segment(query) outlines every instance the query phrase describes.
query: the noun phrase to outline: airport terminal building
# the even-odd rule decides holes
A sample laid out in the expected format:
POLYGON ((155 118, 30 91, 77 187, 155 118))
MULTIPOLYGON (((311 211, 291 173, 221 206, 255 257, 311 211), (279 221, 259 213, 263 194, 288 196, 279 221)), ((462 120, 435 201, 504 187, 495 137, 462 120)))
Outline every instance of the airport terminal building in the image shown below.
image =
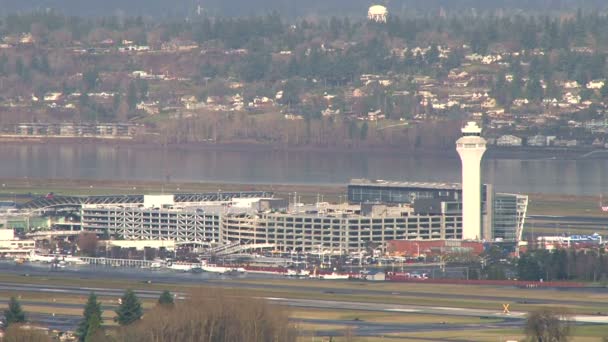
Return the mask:
POLYGON ((391 207, 384 205, 358 205, 337 204, 311 210, 295 212, 267 212, 238 215, 230 215, 222 219, 221 235, 224 242, 259 243, 275 244, 278 248, 287 251, 321 252, 335 254, 364 251, 369 245, 384 246, 387 241, 401 239, 459 239, 461 232, 461 217, 457 215, 439 215, 417 214, 409 208, 401 207, 391 207))
MULTIPOLYGON (((146 196, 142 203, 118 204, 82 204, 81 216, 83 229, 106 234, 117 238, 133 240, 161 240, 174 241, 178 244, 201 246, 232 243, 251 244, 274 244, 278 250, 341 254, 366 250, 370 245, 385 246, 390 240, 443 240, 462 239, 462 211, 461 190, 459 184, 435 183, 412 183, 362 180, 353 180, 348 187, 348 202, 335 204, 321 203, 306 205, 289 203, 285 200, 273 198, 266 193, 259 197, 239 198, 223 198, 216 201, 177 203, 173 195, 155 196, 146 196)), ((484 185, 482 198, 483 204, 483 231, 480 240, 516 240, 520 238, 527 206, 527 196, 511 194, 493 193, 491 185, 484 185)))
MULTIPOLYGON (((362 179, 354 179, 348 186, 348 202, 353 203, 389 203, 393 205, 412 205, 417 212, 424 212, 430 214, 440 214, 444 212, 454 214, 462 215, 462 191, 461 184, 457 183, 396 182, 380 180, 373 181, 362 179)), ((481 203, 482 213, 481 218, 482 226, 480 240, 493 240, 497 239, 512 240, 520 240, 523 229, 528 203, 528 195, 501 193, 496 193, 491 184, 482 184, 481 189, 481 203)))

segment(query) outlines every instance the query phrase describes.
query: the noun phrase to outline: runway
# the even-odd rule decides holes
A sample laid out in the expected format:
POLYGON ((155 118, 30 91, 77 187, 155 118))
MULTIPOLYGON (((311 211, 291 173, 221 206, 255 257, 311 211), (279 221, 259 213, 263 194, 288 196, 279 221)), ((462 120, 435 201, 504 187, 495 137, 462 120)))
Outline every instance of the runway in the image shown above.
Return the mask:
MULTIPOLYGON (((518 328, 522 326, 523 321, 504 316, 501 321, 497 321, 491 316, 481 318, 481 323, 471 324, 450 324, 442 321, 438 317, 437 322, 427 323, 390 323, 368 322, 356 319, 350 320, 326 319, 292 319, 293 323, 301 324, 330 325, 348 327, 358 336, 381 336, 387 334, 411 332, 462 330, 475 329, 497 329, 518 328), (489 319, 488 323, 483 323, 483 319, 489 319)), ((423 310, 398 308, 388 309, 355 303, 329 302, 329 306, 321 303, 325 301, 307 301, 271 298, 267 299, 278 304, 295 307, 340 309, 341 306, 350 310, 399 312, 400 313, 422 313, 423 310)), ((29 321, 49 328, 63 331, 75 329, 82 317, 77 315, 33 313, 27 315, 29 321)), ((53 303, 38 301, 22 301, 21 305, 54 308, 84 309, 82 304, 53 303)), ((344 332, 336 330, 307 331, 303 329, 302 334, 314 334, 318 336, 341 336, 344 332)), ((102 308, 104 312, 116 310, 117 305, 102 304, 102 308)), ((50 290, 45 288, 38 288, 37 291, 43 292, 50 290)), ((4 300, 0 302, 5 305, 8 301, 4 300)), ((99 292, 112 292, 105 289, 99 292)), ((36 290, 29 287, 27 291, 36 290)), ((89 289, 81 289, 82 292, 89 289)))
MULTIPOLYGON (((480 318, 481 323, 459 324, 452 324, 441 321, 439 316, 436 322, 422 323, 391 323, 369 322, 357 319, 348 320, 330 319, 292 319, 293 322, 299 324, 332 325, 352 328, 357 336, 379 336, 387 334, 410 332, 462 330, 499 329, 518 328, 524 323, 519 319, 508 317, 501 317, 499 322, 493 317, 488 316, 480 318), (489 321, 483 324, 484 319, 489 321)), ((32 313, 27 315, 29 321, 54 329, 65 331, 75 329, 81 319, 80 315, 32 313)), ((327 307, 335 310, 338 302, 332 302, 327 306, 321 305, 321 301, 306 301, 271 298, 266 299, 281 305, 287 305, 292 307, 321 308, 327 307)), ((399 313, 423 313, 418 309, 409 309, 397 308, 384 310, 380 307, 368 306, 361 303, 344 303, 344 307, 350 310, 369 311, 383 311, 399 313)), ((83 304, 55 303, 29 300, 20 302, 24 306, 35 306, 40 307, 83 310, 83 304)), ((322 330, 313 332, 319 336, 340 336, 344 332, 333 330, 322 330)), ((117 308, 117 304, 109 305, 105 303, 101 306, 104 312, 112 312, 117 308)), ((304 330, 302 334, 310 334, 314 331, 304 330)), ((6 305, 9 300, 0 300, 1 304, 6 305)), ((44 291, 49 289, 38 289, 44 291)), ((81 289, 85 291, 89 289, 81 289)))
MULTIPOLYGON (((512 312, 505 314, 497 310, 475 309, 435 306, 413 305, 382 303, 371 303, 348 301, 339 301, 308 299, 280 298, 276 297, 265 297, 268 301, 281 305, 304 308, 342 310, 371 311, 393 313, 427 314, 445 316, 458 316, 513 320, 518 321, 520 325, 526 317, 527 312, 512 312)), ((9 291, 44 293, 52 297, 53 294, 66 294, 87 296, 90 292, 94 292, 99 296, 108 296, 118 298, 124 293, 123 289, 89 287, 42 285, 37 285, 21 283, 0 283, 0 290, 9 291)), ((572 319, 578 323, 608 324, 608 316, 576 315, 572 319)), ((49 326, 60 325, 66 326, 75 322, 67 320, 66 316, 57 316, 52 318, 48 315, 39 322, 49 326)), ((160 291, 142 290, 134 289, 140 298, 155 299, 160 295, 160 291)), ((29 301, 23 303, 30 305, 41 305, 61 307, 79 308, 74 304, 60 304, 45 302, 29 301)), ((184 293, 178 293, 178 298, 184 298, 184 293)))
MULTIPOLYGON (((145 283, 150 282, 156 284, 189 284, 212 285, 227 288, 273 289, 282 290, 299 291, 311 293, 339 295, 368 295, 394 297, 396 296, 415 297, 429 296, 430 293, 408 290, 406 286, 401 290, 397 291, 376 290, 368 288, 357 289, 336 287, 312 287, 307 284, 316 283, 322 280, 312 279, 302 279, 294 280, 292 285, 244 283, 238 279, 285 279, 285 277, 254 274, 250 274, 238 276, 231 276, 203 273, 194 274, 171 271, 154 271, 137 269, 85 266, 72 269, 52 269, 48 266, 36 265, 17 265, 6 263, 0 263, 0 273, 7 273, 23 275, 57 277, 88 280, 101 278, 106 279, 129 280, 145 283)), ((567 303, 572 305, 587 306, 596 306, 598 302, 578 300, 542 299, 529 299, 524 297, 502 296, 493 296, 433 293, 433 298, 448 299, 463 299, 497 301, 508 303, 545 304, 549 305, 567 303)), ((608 288, 599 288, 587 289, 575 288, 576 291, 590 291, 608 294, 608 288)), ((544 289, 538 291, 554 291, 556 298, 560 298, 567 289, 544 289)), ((373 283, 367 283, 369 287, 373 287, 373 283)), ((0 291, 4 284, 0 282, 0 291)), ((106 294, 97 292, 98 296, 106 294)), ((23 282, 28 283, 25 276, 23 282)))
MULTIPOLYGON (((437 306, 394 304, 390 303, 391 298, 401 296, 415 297, 419 296, 452 299, 490 300, 510 303, 559 304, 567 303, 583 306, 596 305, 599 303, 588 301, 565 301, 557 299, 529 300, 520 297, 500 296, 484 296, 453 294, 430 294, 425 292, 409 291, 405 283, 403 290, 392 292, 368 288, 356 289, 340 287, 338 283, 334 286, 321 288, 308 286, 321 280, 293 280, 293 285, 258 284, 246 283, 232 277, 209 274, 178 273, 170 271, 157 271, 86 266, 73 269, 52 269, 48 266, 30 265, 16 265, 8 263, 0 263, 0 272, 24 276, 18 283, 0 282, 0 291, 23 293, 28 292, 48 295, 49 301, 23 300, 23 306, 34 306, 77 309, 79 313, 83 306, 79 304, 52 303, 53 296, 82 296, 83 301, 92 292, 101 297, 109 297, 116 301, 123 295, 124 289, 120 288, 73 286, 46 284, 28 284, 28 277, 36 276, 38 282, 45 277, 72 279, 75 285, 80 280, 106 279, 111 280, 129 280, 134 282, 128 286, 133 289, 141 299, 157 300, 161 291, 141 289, 144 283, 169 284, 212 285, 225 288, 250 289, 273 289, 325 295, 361 295, 386 296, 386 303, 373 303, 317 299, 301 299, 278 297, 264 297, 271 302, 296 308, 366 311, 409 314, 423 314, 443 316, 479 317, 480 323, 472 324, 456 324, 428 323, 396 324, 341 320, 298 320, 298 322, 352 327, 354 333, 358 336, 380 336, 393 333, 444 330, 491 329, 520 328, 528 312, 515 311, 504 315, 499 308, 492 310, 437 306), (137 282, 143 284, 138 289, 137 282), (488 319, 488 323, 484 323, 483 319, 488 319)), ((80 320, 80 316, 42 314, 35 313, 30 316, 31 321, 53 329, 64 330, 74 329, 80 320)), ((608 316, 596 315, 579 315, 574 317, 577 324, 608 324, 608 316)), ((336 336, 344 332, 328 330, 317 332, 318 336, 336 336)), ((556 298, 563 296, 565 290, 543 290, 538 291, 554 291, 556 298)), ((117 304, 104 305, 104 310, 113 311, 117 304)), ((185 298, 187 293, 176 293, 178 300, 185 298)), ((594 291, 608 293, 607 288, 599 288, 594 291)), ((374 283, 365 283, 372 288, 374 283)), ((257 275, 248 278, 261 278, 257 275)))
MULTIPOLYGON (((356 336, 380 336, 389 334, 415 332, 436 331, 467 330, 503 329, 520 328, 524 322, 517 320, 506 320, 498 322, 493 321, 486 323, 462 324, 451 324, 439 321, 435 323, 386 323, 368 322, 361 320, 341 320, 309 319, 292 319, 291 321, 296 324, 308 324, 346 327, 352 330, 356 336)), ((47 327, 51 330, 67 331, 76 329, 82 317, 73 315, 58 315, 34 313, 27 316, 28 321, 43 326, 47 327)), ((318 330, 309 330, 302 328, 301 335, 329 336, 343 336, 344 332, 339 329, 333 329, 329 328, 318 330)))

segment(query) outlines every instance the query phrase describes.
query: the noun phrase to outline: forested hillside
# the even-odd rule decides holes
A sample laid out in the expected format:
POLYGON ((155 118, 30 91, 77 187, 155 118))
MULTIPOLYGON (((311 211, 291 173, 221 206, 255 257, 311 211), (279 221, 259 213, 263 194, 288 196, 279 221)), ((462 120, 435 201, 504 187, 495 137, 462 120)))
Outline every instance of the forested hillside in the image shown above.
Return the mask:
POLYGON ((514 12, 520 11, 524 12, 537 11, 544 14, 552 12, 571 11, 578 8, 606 10, 608 3, 602 0, 435 0, 422 1, 410 0, 312 0, 306 1, 284 0, 182 0, 176 1, 162 0, 22 0, 3 0, 0 9, 0 15, 19 12, 46 9, 53 9, 69 15, 84 16, 96 16, 119 15, 133 16, 138 15, 157 17, 189 17, 194 15, 199 5, 205 14, 215 16, 244 16, 264 14, 273 10, 288 18, 317 16, 326 17, 333 15, 363 17, 368 7, 375 3, 386 5, 392 13, 400 15, 436 13, 440 10, 459 13, 467 12, 480 14, 487 11, 514 12))

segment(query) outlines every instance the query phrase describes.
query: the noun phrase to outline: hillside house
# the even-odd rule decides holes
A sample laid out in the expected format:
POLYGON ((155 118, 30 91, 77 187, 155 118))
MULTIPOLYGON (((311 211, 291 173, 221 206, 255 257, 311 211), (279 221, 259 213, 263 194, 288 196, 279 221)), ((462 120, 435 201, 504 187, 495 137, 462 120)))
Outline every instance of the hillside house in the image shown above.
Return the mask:
POLYGON ((499 146, 506 146, 515 147, 522 146, 522 138, 512 135, 501 135, 496 141, 496 145, 499 146))

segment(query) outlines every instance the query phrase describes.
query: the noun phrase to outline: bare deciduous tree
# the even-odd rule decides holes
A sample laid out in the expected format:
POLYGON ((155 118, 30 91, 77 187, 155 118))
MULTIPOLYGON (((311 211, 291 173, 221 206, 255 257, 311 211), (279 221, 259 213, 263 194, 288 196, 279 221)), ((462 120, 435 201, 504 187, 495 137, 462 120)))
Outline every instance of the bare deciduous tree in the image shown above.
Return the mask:
POLYGON ((135 324, 121 329, 117 335, 116 342, 172 341, 213 342, 289 342, 296 341, 297 334, 293 325, 289 322, 288 317, 283 307, 272 305, 262 299, 247 298, 239 296, 236 292, 200 290, 192 293, 187 301, 177 302, 172 310, 159 306, 144 314, 143 319, 135 324))
POLYGON ((98 238, 96 234, 87 232, 83 232, 79 234, 77 240, 77 244, 79 249, 82 253, 93 257, 95 256, 98 244, 98 238))
POLYGON ((566 311, 555 308, 541 308, 528 314, 525 328, 525 332, 528 337, 534 341, 543 342, 558 342, 567 341, 569 335, 571 330, 571 315, 566 311))
POLYGON ((51 342, 52 340, 46 331, 40 330, 31 326, 18 324, 15 324, 8 327, 2 340, 4 342, 51 342))

